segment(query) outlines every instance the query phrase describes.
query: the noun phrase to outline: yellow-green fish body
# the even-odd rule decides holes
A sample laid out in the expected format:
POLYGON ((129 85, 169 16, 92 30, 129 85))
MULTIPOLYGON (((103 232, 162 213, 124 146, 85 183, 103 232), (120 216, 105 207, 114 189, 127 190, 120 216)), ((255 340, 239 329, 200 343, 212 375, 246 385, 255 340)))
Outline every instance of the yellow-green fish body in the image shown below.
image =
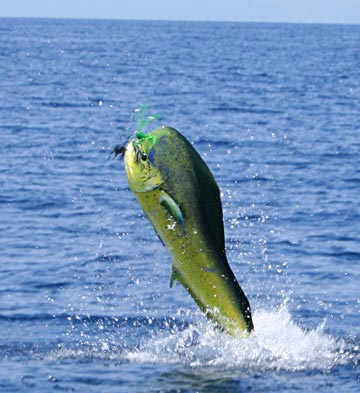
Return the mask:
POLYGON ((228 333, 235 335, 247 336, 253 327, 249 303, 228 264, 226 256, 221 202, 219 189, 213 176, 203 160, 189 142, 175 128, 163 127, 146 134, 138 133, 136 138, 128 142, 125 147, 125 166, 130 187, 161 240, 173 256, 171 284, 177 279, 187 290, 207 316, 228 333))

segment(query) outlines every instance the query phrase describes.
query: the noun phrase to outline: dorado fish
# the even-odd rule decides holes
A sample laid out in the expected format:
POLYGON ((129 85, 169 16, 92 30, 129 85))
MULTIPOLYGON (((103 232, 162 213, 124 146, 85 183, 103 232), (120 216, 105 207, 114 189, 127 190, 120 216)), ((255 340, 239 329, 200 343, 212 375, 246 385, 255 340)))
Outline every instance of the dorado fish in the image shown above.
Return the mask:
POLYGON ((246 337, 253 329, 250 305, 228 263, 226 255, 222 209, 219 188, 208 167, 194 148, 177 130, 169 127, 162 127, 146 134, 140 132, 125 144, 114 149, 115 154, 123 154, 129 186, 162 242, 173 257, 170 284, 171 288, 175 280, 182 284, 209 319, 223 330, 232 335, 246 337))

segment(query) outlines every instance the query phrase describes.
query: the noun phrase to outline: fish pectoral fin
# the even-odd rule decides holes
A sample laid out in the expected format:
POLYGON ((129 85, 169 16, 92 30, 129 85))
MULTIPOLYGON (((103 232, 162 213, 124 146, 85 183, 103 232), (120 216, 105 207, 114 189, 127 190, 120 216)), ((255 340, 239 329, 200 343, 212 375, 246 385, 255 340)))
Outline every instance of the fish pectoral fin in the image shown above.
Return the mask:
POLYGON ((164 207, 175 220, 178 224, 184 225, 184 218, 181 210, 179 206, 171 196, 164 191, 162 191, 159 200, 160 205, 164 207))

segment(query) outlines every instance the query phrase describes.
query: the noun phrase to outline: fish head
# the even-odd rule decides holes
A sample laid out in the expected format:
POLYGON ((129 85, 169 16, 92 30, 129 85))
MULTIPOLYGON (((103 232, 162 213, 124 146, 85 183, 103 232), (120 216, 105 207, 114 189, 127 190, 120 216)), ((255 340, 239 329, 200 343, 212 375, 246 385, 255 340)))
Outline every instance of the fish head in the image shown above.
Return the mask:
POLYGON ((150 159, 153 149, 157 142, 157 137, 152 133, 145 134, 139 131, 134 138, 127 142, 124 148, 125 150, 124 155, 125 167, 130 188, 134 192, 148 192, 158 187, 165 182, 160 171, 150 159))

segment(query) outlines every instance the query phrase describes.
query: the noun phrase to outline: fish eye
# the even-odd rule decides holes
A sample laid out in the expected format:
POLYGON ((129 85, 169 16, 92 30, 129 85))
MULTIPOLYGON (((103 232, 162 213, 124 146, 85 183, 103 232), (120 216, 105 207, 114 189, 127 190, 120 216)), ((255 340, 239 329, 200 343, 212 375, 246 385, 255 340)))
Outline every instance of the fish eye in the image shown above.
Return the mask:
POLYGON ((145 153, 141 153, 141 159, 144 161, 148 160, 147 159, 147 154, 145 153))

